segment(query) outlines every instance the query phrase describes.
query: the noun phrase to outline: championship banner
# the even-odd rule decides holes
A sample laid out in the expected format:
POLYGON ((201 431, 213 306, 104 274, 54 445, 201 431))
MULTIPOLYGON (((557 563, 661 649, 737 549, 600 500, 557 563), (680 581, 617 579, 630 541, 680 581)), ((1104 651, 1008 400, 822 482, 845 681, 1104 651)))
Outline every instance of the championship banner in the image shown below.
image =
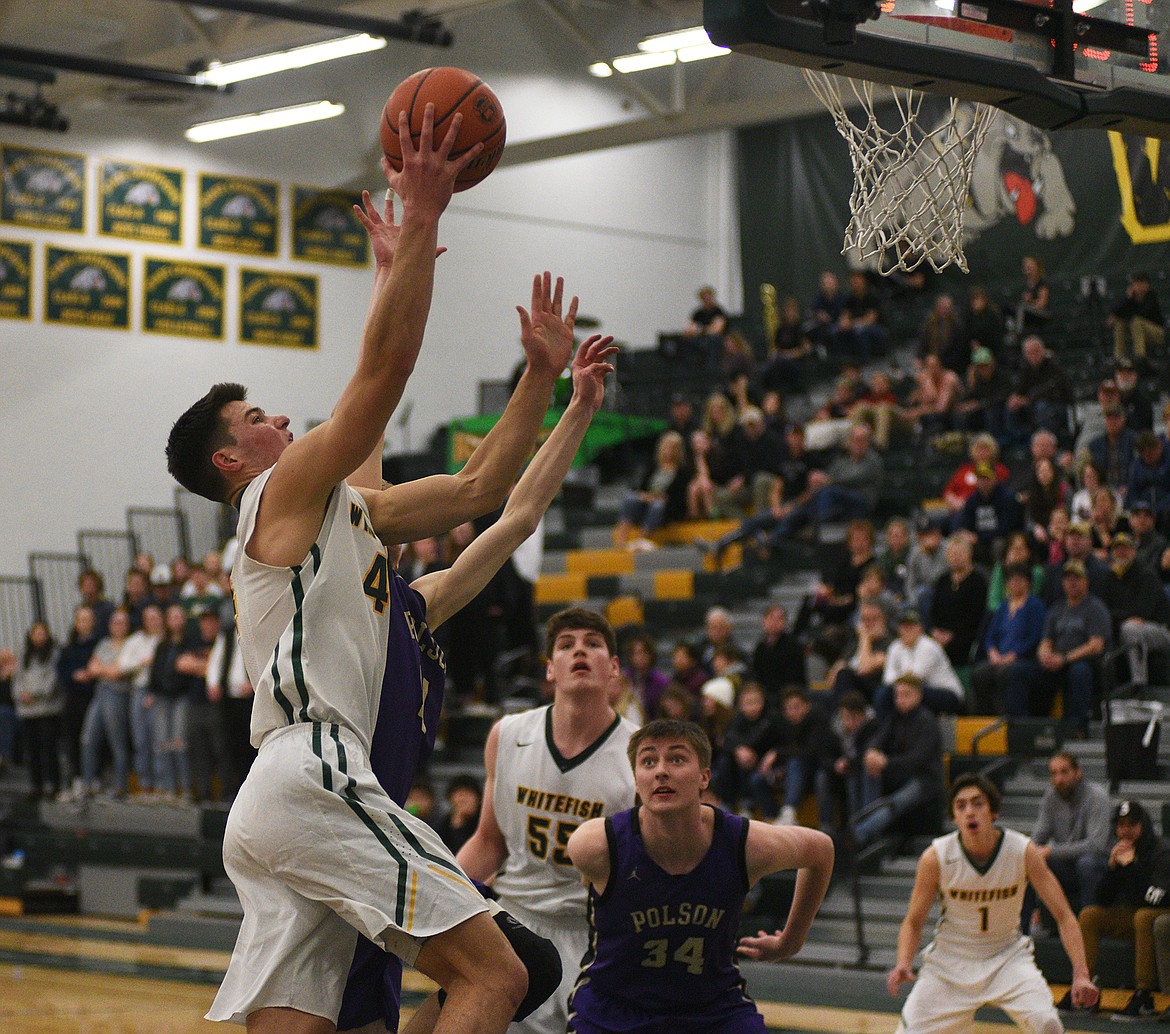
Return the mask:
POLYGON ((224 338, 225 267, 185 261, 174 261, 146 258, 143 293, 143 332, 217 340, 224 338))
POLYGON ((183 171, 140 164, 103 160, 98 163, 97 184, 100 234, 134 240, 156 243, 181 243, 183 186, 183 171))
POLYGON ((360 197, 343 192, 294 186, 292 214, 292 257, 298 259, 347 266, 366 266, 369 260, 368 236, 353 211, 353 205, 360 202, 360 197))
POLYGON ((31 243, 0 241, 0 319, 31 320, 31 272, 32 248, 31 243))
POLYGON ((245 343, 313 349, 318 348, 318 279, 314 276, 295 275, 242 268, 240 272, 240 341, 245 343))
POLYGON ((46 250, 45 287, 45 321, 89 328, 129 329, 129 255, 57 248, 50 246, 46 250))
POLYGON ((204 248, 256 255, 276 255, 278 247, 278 186, 277 182, 200 174, 199 183, 199 245, 204 248))
POLYGON ((46 230, 83 232, 85 217, 85 157, 78 155, 6 146, 0 148, 0 163, 2 167, 2 190, 0 194, 0 221, 46 230))

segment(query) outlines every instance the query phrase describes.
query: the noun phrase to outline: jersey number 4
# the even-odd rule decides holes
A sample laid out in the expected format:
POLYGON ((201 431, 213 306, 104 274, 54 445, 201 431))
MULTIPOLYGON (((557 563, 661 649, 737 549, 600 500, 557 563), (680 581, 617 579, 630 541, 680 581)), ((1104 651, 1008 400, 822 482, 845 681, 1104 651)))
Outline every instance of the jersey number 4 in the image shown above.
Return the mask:
MULTIPOLYGON (((704 965, 704 940, 700 937, 689 937, 673 953, 673 960, 685 966, 688 972, 694 975, 702 975, 704 965)), ((641 967, 652 968, 664 968, 667 960, 668 940, 664 938, 651 940, 644 943, 643 948, 647 953, 641 962, 641 967)))
MULTIPOLYGON (((550 845, 549 833, 552 820, 546 817, 529 814, 527 828, 528 847, 534 856, 541 859, 548 857, 550 845)), ((558 865, 571 866, 572 862, 564 850, 570 836, 578 827, 577 823, 557 821, 555 832, 555 846, 552 851, 552 861, 558 865)))
POLYGON ((389 601, 390 595, 390 586, 389 563, 387 555, 379 552, 375 557, 363 580, 363 588, 366 596, 371 599, 374 611, 379 616, 383 614, 389 601))

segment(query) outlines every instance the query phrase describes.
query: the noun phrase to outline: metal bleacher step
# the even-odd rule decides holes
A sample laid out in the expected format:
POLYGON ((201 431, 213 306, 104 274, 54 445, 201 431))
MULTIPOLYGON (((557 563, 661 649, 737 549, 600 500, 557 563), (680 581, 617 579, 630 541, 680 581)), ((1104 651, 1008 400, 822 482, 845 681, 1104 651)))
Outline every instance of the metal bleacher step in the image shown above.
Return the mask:
POLYGON ((182 910, 155 912, 148 918, 148 937, 164 944, 229 951, 233 948, 239 931, 240 921, 238 916, 203 915, 182 910))

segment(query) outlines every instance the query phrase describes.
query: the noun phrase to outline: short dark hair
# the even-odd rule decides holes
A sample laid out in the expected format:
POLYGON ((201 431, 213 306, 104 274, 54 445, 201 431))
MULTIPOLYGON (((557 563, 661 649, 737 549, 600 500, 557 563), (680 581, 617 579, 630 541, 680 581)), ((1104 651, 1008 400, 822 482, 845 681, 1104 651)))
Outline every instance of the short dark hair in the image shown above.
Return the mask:
POLYGON ((617 656, 617 647, 616 636, 612 627, 605 617, 596 611, 581 607, 570 607, 557 612, 548 619, 545 631, 545 654, 551 658, 557 636, 562 632, 568 630, 586 630, 598 632, 604 637, 610 656, 617 656))
POLYGON ((867 709, 867 703, 863 695, 859 692, 855 690, 850 690, 843 694, 838 703, 840 709, 849 711, 855 713, 864 713, 867 709))
POLYGON ((988 801, 990 811, 998 816, 1002 806, 1002 794, 999 788, 986 776, 981 773, 973 772, 967 772, 958 776, 952 783, 948 800, 949 808, 953 813, 954 800, 958 793, 967 788, 974 787, 984 794, 988 801))
POLYGON ((1069 751, 1065 750, 1060 750, 1055 752, 1050 756, 1049 761, 1059 759, 1063 759, 1069 764, 1072 769, 1076 770, 1080 770, 1080 763, 1078 757, 1069 751))
POLYGON ((644 742, 648 740, 680 739, 686 741, 696 753, 701 768, 709 768, 711 764, 712 752, 711 742, 705 731, 696 723, 671 719, 657 719, 638 729, 630 738, 627 749, 627 754, 631 767, 635 766, 638 748, 644 742))
POLYGON ((184 413, 174 424, 169 435, 166 450, 168 471, 183 487, 196 494, 217 502, 228 502, 228 482, 212 462, 213 453, 233 441, 222 413, 224 406, 232 402, 246 400, 246 388, 236 383, 219 383, 184 413))
POLYGON ((809 694, 805 688, 796 684, 792 684, 785 687, 782 692, 782 701, 786 701, 791 698, 798 698, 803 701, 808 702, 810 699, 809 694))

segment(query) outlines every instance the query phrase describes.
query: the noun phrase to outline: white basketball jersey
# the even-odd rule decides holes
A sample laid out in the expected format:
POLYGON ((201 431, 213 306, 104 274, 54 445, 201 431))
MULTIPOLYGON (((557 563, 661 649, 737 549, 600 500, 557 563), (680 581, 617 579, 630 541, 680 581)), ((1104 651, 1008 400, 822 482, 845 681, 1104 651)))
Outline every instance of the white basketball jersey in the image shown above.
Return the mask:
POLYGON ((1029 838, 1013 830, 1004 829, 995 854, 983 867, 977 866, 963 848, 958 831, 932 841, 940 864, 940 916, 934 940, 929 950, 932 959, 937 962, 940 956, 982 961, 998 954, 1021 941, 1020 916, 1027 880, 1024 858, 1029 838))
POLYGON ((551 705, 502 718, 499 728, 493 802, 496 818, 509 850, 504 868, 493 884, 503 904, 513 903, 541 915, 586 917, 587 890, 564 849, 572 832, 587 819, 613 814, 633 806, 635 794, 633 774, 625 751, 636 726, 620 716, 588 749, 566 761, 553 743, 551 705))
POLYGON ((238 531, 241 550, 232 575, 241 647, 254 690, 250 741, 257 749, 272 730, 303 722, 337 723, 352 730, 368 753, 381 690, 390 618, 390 569, 386 549, 373 530, 363 498, 342 482, 332 491, 318 537, 301 564, 288 568, 270 567, 251 558, 246 551, 271 468, 249 484, 241 498, 238 531))

